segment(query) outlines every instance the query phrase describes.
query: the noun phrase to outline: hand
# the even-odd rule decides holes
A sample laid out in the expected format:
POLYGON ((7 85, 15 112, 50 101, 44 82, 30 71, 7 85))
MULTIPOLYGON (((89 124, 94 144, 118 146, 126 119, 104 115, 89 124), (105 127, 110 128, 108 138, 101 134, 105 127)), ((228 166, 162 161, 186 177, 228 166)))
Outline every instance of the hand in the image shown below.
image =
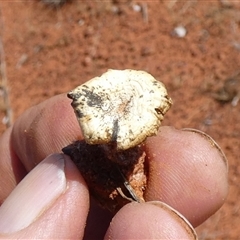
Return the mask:
POLYGON ((63 147, 78 139, 82 139, 82 135, 69 101, 65 95, 58 95, 28 110, 18 119, 14 125, 4 133, 0 139, 0 202, 4 204, 0 208, 0 239, 7 238, 48 239, 52 238, 61 239, 103 239, 105 234, 105 239, 158 239, 162 238, 175 239, 194 239, 194 232, 191 226, 195 227, 199 225, 220 208, 226 198, 228 189, 227 178, 227 165, 225 157, 214 141, 202 133, 192 130, 179 130, 169 127, 162 127, 157 137, 152 137, 147 140, 146 148, 149 159, 149 174, 148 187, 146 191, 146 203, 130 203, 125 206, 112 218, 111 214, 99 208, 92 200, 90 205, 88 189, 80 173, 68 156, 61 154, 49 154, 60 153, 63 147))

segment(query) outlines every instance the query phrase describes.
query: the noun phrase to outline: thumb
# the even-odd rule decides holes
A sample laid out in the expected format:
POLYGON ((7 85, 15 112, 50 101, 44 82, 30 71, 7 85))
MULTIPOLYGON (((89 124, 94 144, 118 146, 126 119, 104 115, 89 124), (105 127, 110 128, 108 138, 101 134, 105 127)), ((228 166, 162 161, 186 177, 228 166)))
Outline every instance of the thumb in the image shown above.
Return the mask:
POLYGON ((67 156, 59 154, 55 154, 49 156, 35 167, 17 186, 4 202, 0 208, 0 239, 5 238, 17 238, 40 239, 55 238, 59 239, 68 238, 80 239, 83 237, 89 205, 88 192, 86 185, 78 170, 67 156))

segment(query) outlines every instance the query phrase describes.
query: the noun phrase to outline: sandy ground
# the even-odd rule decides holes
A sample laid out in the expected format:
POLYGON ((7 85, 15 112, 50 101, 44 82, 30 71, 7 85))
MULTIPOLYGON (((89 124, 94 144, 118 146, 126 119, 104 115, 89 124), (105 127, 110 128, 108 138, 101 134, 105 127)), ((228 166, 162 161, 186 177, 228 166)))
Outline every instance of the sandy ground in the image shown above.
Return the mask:
POLYGON ((165 83, 174 102, 173 106, 164 120, 164 125, 173 125, 178 128, 190 127, 199 129, 211 135, 223 149, 229 161, 229 172, 230 192, 225 205, 213 216, 197 229, 200 239, 238 239, 240 234, 239 202, 240 194, 239 181, 240 167, 238 167, 240 145, 239 141, 240 133, 240 116, 238 98, 240 94, 240 30, 240 2, 228 0, 202 1, 198 0, 180 1, 176 0, 128 1, 113 0, 105 1, 73 0, 61 7, 53 8, 46 5, 40 1, 0 1, 0 43, 1 63, 4 63, 4 51, 6 68, 2 64, 0 73, 2 78, 0 97, 1 120, 0 131, 3 132, 6 127, 7 117, 6 110, 12 109, 13 121, 26 109, 54 95, 66 92, 83 82, 104 72, 109 68, 123 69, 128 68, 146 70, 154 76, 165 83), (9 90, 9 95, 5 93, 6 86, 9 90), (6 101, 7 96, 10 101, 10 106, 6 101))

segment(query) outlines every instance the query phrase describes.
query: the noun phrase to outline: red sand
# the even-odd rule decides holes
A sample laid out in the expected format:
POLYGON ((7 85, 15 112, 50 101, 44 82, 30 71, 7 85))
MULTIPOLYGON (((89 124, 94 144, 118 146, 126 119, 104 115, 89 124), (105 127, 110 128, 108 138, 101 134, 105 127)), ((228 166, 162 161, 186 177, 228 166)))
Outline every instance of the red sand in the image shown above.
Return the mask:
MULTIPOLYGON (((240 134, 240 103, 234 107, 231 102, 223 104, 217 101, 214 96, 228 78, 240 73, 240 2, 231 0, 199 1, 180 1, 176 0, 154 1, 78 1, 74 0, 57 9, 53 9, 39 1, 1 1, 0 5, 1 15, 1 34, 6 58, 7 76, 11 105, 15 119, 26 109, 56 94, 68 91, 85 81, 104 72, 109 68, 123 69, 128 68, 145 70, 165 83, 174 104, 164 120, 164 125, 173 125, 178 128, 190 127, 199 129, 211 135, 223 149, 229 161, 230 191, 226 204, 220 210, 198 229, 199 239, 238 239, 240 234, 239 200, 240 196, 240 168, 238 167, 240 146, 239 140, 240 134), (179 38, 173 30, 179 26, 184 27, 187 31, 185 36, 179 38)), ((3 118, 5 106, 0 98, 1 118, 3 118)), ((240 91, 240 79, 235 81, 236 89, 240 91)), ((7 126, 1 123, 0 129, 2 133, 7 126)))

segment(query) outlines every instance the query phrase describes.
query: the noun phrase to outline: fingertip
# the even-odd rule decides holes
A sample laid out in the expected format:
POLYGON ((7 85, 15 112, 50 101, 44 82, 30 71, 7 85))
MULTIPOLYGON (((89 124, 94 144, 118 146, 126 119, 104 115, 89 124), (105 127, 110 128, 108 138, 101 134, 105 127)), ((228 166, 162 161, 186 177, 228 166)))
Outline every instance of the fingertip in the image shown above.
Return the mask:
POLYGON ((30 229, 26 229, 27 235, 23 235, 26 237, 29 237, 29 231, 33 237, 41 239, 81 239, 83 238, 86 225, 86 222, 89 210, 89 193, 88 188, 85 181, 76 166, 72 161, 69 156, 62 154, 53 154, 56 155, 60 155, 64 158, 65 164, 64 168, 66 179, 66 188, 64 192, 51 207, 44 212, 36 222, 32 225, 30 229))
POLYGON ((89 206, 89 196, 86 184, 79 172, 68 156, 61 154, 52 154, 35 167, 19 184, 9 196, 0 208, 1 217, 0 226, 0 236, 7 236, 10 238, 54 238, 58 239, 71 238, 77 239, 83 237, 89 206))
POLYGON ((219 147, 208 137, 199 133, 191 131, 184 131, 175 129, 171 127, 162 127, 158 136, 147 140, 146 148, 149 164, 149 172, 148 187, 146 193, 146 200, 160 200, 165 202, 183 214, 195 226, 200 224, 220 208, 225 201, 228 191, 227 164, 223 154, 219 151, 219 147))
POLYGON ((131 203, 126 205, 117 213, 113 219, 105 236, 105 239, 196 239, 196 233, 187 220, 174 210, 165 204, 160 202, 152 202, 150 203, 131 203))

